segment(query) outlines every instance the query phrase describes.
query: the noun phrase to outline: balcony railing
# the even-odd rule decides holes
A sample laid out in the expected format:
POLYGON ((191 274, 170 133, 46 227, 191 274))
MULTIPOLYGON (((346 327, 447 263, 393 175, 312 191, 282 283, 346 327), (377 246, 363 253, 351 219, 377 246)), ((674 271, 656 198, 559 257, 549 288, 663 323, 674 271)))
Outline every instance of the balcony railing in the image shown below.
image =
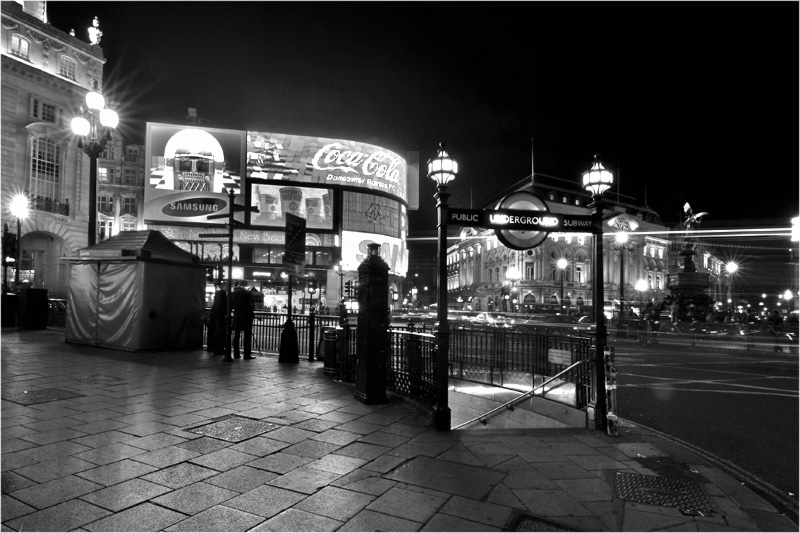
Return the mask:
POLYGON ((67 216, 69 215, 69 201, 68 199, 63 202, 37 196, 30 199, 30 207, 34 210, 47 212, 67 216))

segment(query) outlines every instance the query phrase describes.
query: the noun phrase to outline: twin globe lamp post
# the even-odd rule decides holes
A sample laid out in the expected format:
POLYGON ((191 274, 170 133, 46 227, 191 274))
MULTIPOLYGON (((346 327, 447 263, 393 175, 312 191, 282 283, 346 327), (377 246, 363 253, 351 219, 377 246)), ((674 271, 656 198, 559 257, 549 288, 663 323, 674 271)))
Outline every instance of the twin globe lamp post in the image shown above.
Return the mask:
POLYGON ((106 148, 107 143, 111 138, 112 131, 117 127, 119 120, 117 113, 112 109, 105 107, 105 99, 99 91, 98 84, 95 79, 92 91, 86 94, 86 111, 81 105, 80 115, 73 118, 71 125, 74 133, 79 136, 78 145, 90 159, 89 198, 88 247, 96 244, 98 230, 97 225, 97 160, 106 148))
MULTIPOLYGON (((437 351, 436 362, 437 396, 434 408, 434 423, 437 430, 449 430, 451 416, 447 398, 449 346, 449 327, 448 323, 446 254, 447 250, 447 211, 449 195, 446 187, 458 174, 458 164, 446 152, 444 143, 440 143, 436 155, 427 162, 427 176, 435 182, 437 189, 434 196, 438 213, 437 296, 437 323, 436 339, 437 351)), ((592 203, 589 207, 593 218, 594 250, 593 308, 596 327, 595 356, 596 403, 595 410, 595 429, 604 431, 608 429, 605 368, 606 362, 607 330, 603 307, 604 300, 603 243, 603 203, 602 194, 613 185, 613 173, 605 168, 597 154, 591 168, 582 174, 584 187, 592 196, 592 203)))

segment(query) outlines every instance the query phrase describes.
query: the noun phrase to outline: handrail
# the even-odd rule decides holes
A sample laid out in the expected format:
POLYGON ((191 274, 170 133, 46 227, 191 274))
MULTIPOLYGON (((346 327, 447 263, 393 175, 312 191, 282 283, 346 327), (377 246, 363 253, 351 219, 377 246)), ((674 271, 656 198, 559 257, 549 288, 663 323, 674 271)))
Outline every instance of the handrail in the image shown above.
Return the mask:
POLYGON ((525 393, 499 406, 480 416, 458 425, 451 428, 451 430, 455 430, 472 423, 478 421, 485 425, 486 423, 485 419, 506 408, 513 409, 513 404, 523 400, 527 397, 535 395, 538 390, 542 389, 542 396, 545 393, 544 388, 546 385, 568 372, 577 366, 595 361, 595 357, 576 362, 548 379, 540 385, 525 393))

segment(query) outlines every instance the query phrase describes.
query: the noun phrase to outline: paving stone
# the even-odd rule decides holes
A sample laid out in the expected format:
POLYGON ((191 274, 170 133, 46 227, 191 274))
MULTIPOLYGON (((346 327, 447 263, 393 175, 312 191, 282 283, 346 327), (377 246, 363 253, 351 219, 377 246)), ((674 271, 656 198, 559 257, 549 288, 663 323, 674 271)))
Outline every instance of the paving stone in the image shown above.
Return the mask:
POLYGON ((120 442, 116 443, 75 454, 75 457, 88 461, 97 465, 106 465, 118 461, 140 455, 145 453, 146 451, 140 448, 132 446, 126 443, 120 442))
POLYGON ((483 501, 479 501, 459 496, 452 496, 440 510, 441 513, 450 515, 465 519, 471 522, 477 522, 501 529, 506 525, 514 512, 512 508, 483 501))
MULTIPOLYGON (((16 469, 14 472, 38 483, 41 483, 93 468, 97 466, 95 463, 90 462, 74 457, 65 457, 56 459, 30 465, 16 469)), ((4 487, 4 492, 7 492, 4 487)))
POLYGON ((2 493, 7 494, 36 484, 36 482, 26 477, 24 477, 14 472, 8 471, 10 472, 3 472, 0 478, 1 479, 0 484, 2 488, 2 493))
POLYGON ((197 482, 173 491, 168 494, 152 499, 153 503, 163 506, 188 515, 195 515, 202 511, 239 495, 240 493, 217 486, 203 482, 197 482))
POLYGON ((558 480, 554 480, 554 483, 569 493, 572 497, 581 502, 600 501, 611 501, 615 495, 613 488, 605 481, 600 479, 562 479, 558 480))
POLYGON ((309 467, 324 471, 331 472, 343 475, 351 472, 367 463, 365 459, 360 459, 334 454, 330 454, 308 464, 309 467))
POLYGON ((179 444, 188 441, 186 439, 165 433, 156 433, 143 437, 137 437, 127 441, 126 444, 149 451, 153 451, 162 448, 179 444))
POLYGON ((346 431, 340 430, 341 426, 334 429, 327 430, 321 433, 313 435, 310 439, 337 445, 341 447, 349 444, 357 440, 362 437, 362 434, 350 431, 346 431))
POLYGON ((443 498, 420 492, 412 491, 397 487, 393 487, 369 505, 366 509, 417 522, 424 523, 440 509, 447 500, 443 498))
POLYGON ((535 470, 519 470, 509 472, 503 482, 504 485, 513 490, 520 489, 560 489, 556 483, 535 470))
POLYGON ((303 500, 307 496, 296 492, 269 485, 263 485, 246 492, 225 502, 226 506, 267 518, 271 517, 303 500))
POLYGON ((77 499, 72 499, 57 505, 10 520, 6 520, 6 507, 3 508, 3 521, 14 531, 69 531, 76 530, 100 518, 110 515, 109 511, 77 499))
POLYGON ((342 455, 369 460, 373 460, 390 451, 390 447, 360 442, 354 442, 340 449, 335 453, 342 455))
POLYGON ((175 446, 169 446, 137 455, 132 459, 158 468, 162 468, 176 464, 198 457, 199 453, 175 446))
POLYGON ((563 479, 593 479, 596 477, 585 469, 571 461, 565 461, 561 462, 555 462, 541 463, 537 465, 537 471, 546 477, 552 480, 563 479))
POLYGON ((44 509, 94 491, 104 487, 101 485, 81 478, 74 475, 70 475, 22 489, 9 494, 12 497, 38 509, 44 509))
POLYGON ((123 459, 123 460, 80 472, 76 474, 82 478, 107 486, 113 485, 134 478, 146 475, 157 470, 156 468, 130 459, 123 459))
POLYGON ((339 425, 337 422, 319 419, 318 417, 314 419, 310 419, 294 425, 296 428, 320 433, 327 430, 339 425))
POLYGON ((195 452, 202 454, 208 454, 231 446, 230 442, 208 437, 202 437, 189 441, 176 444, 176 446, 195 452))
POLYGON ((83 526, 86 531, 163 531, 171 525, 186 519, 185 515, 147 502, 114 514, 83 526))
POLYGON ((569 516, 589 516, 593 514, 564 490, 533 490, 521 489, 519 490, 512 490, 515 495, 526 507, 534 516, 550 517, 569 516))
MULTIPOLYGON (((405 458, 385 455, 383 455, 363 466, 363 469, 385 474, 394 469, 399 465, 407 461, 405 458)), ((337 453, 341 453, 340 449, 337 453)))
POLYGON ((336 531, 352 531, 354 532, 377 531, 412 532, 419 531, 423 524, 365 509, 352 518, 336 531))
MULTIPOLYGON (((20 455, 33 459, 37 462, 41 462, 74 455, 91 449, 87 446, 82 445, 69 441, 63 441, 15 452, 20 455)), ((8 454, 3 454, 3 460, 6 460, 8 454)))
POLYGON ((326 487, 304 500, 293 506, 297 509, 303 510, 324 516, 343 522, 349 519, 362 510, 376 498, 367 494, 352 491, 336 487, 326 487))
POLYGON ((300 442, 317 435, 317 433, 292 427, 284 427, 271 431, 269 434, 269 438, 293 444, 300 442))
POLYGON ((36 511, 36 509, 26 504, 7 495, 3 494, 0 498, 0 510, 2 510, 2 520, 4 523, 16 518, 36 511))
POLYGON ((81 432, 66 427, 50 431, 37 433, 21 437, 21 439, 39 445, 44 445, 76 438, 86 436, 86 433, 81 432))
POLYGON ((379 496, 397 484, 397 482, 381 478, 380 476, 373 472, 359 469, 333 482, 331 486, 338 486, 350 490, 361 492, 375 496, 379 496))
POLYGON ((273 479, 279 476, 279 474, 245 465, 243 465, 205 480, 208 483, 241 493, 245 492, 264 484, 273 479))
POLYGON ((263 521, 262 517, 254 515, 221 505, 217 505, 198 514, 190 517, 164 530, 166 531, 217 532, 229 531, 233 532, 246 531, 263 521))
POLYGON ((279 474, 285 474, 310 462, 312 462, 312 458, 301 457, 296 455, 288 454, 281 452, 277 452, 263 458, 252 461, 247 465, 253 467, 278 473, 279 474))
POLYGON ((250 530, 258 532, 263 531, 267 531, 282 532, 286 531, 305 532, 323 532, 336 531, 342 524, 342 522, 329 518, 297 509, 291 508, 280 513, 261 524, 250 530))
POLYGON ((359 442, 363 442, 373 444, 384 446, 392 448, 402 445, 409 441, 409 437, 394 434, 383 431, 376 431, 358 439, 359 442))
POLYGON ((170 491, 170 488, 142 479, 132 479, 82 496, 81 499, 98 506, 114 512, 118 512, 126 508, 133 506, 170 491))
POLYGON ((115 430, 111 430, 72 439, 73 442, 92 448, 97 448, 113 444, 119 442, 127 442, 136 439, 132 435, 115 430))
POLYGON ((487 469, 425 457, 417 457, 395 469, 384 477, 398 481, 479 500, 488 493, 503 478, 504 474, 487 469))
POLYGON ((289 443, 272 439, 262 436, 258 436, 238 443, 230 447, 231 449, 250 454, 258 457, 262 457, 284 449, 291 445, 289 443))
POLYGON ((214 452, 193 458, 190 462, 221 471, 226 471, 254 460, 256 456, 230 449, 225 449, 214 452))
POLYGON ((160 470, 141 477, 143 479, 169 487, 176 489, 184 486, 219 474, 218 471, 190 463, 180 463, 180 464, 160 470))
POLYGON ((335 473, 314 469, 307 466, 303 466, 276 478, 267 483, 271 485, 307 494, 312 494, 342 476, 335 473))
POLYGON ((462 518, 446 514, 436 514, 429 522, 424 525, 420 531, 449 532, 464 532, 473 531, 478 532, 501 531, 503 529, 495 527, 489 526, 482 523, 470 521, 462 518))
POLYGON ((332 444, 328 442, 322 442, 309 439, 289 446, 281 451, 285 453, 313 459, 318 459, 342 447, 338 444, 332 444))

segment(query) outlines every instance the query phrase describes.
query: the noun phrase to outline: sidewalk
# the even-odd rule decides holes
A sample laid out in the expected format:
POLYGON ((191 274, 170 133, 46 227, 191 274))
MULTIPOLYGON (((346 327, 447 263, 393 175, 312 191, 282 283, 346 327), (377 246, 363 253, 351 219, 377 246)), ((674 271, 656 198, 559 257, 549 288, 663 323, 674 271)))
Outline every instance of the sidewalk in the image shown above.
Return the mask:
POLYGON ((65 343, 63 330, 24 331, 2 328, 2 531, 431 531, 798 531, 798 526, 755 493, 713 465, 668 440, 638 427, 622 427, 619 438, 584 429, 464 430, 436 433, 412 404, 394 396, 384 405, 363 405, 354 399, 352 385, 337 383, 324 375, 322 362, 278 363, 276 355, 227 363, 205 351, 150 353, 132 353, 65 343))

